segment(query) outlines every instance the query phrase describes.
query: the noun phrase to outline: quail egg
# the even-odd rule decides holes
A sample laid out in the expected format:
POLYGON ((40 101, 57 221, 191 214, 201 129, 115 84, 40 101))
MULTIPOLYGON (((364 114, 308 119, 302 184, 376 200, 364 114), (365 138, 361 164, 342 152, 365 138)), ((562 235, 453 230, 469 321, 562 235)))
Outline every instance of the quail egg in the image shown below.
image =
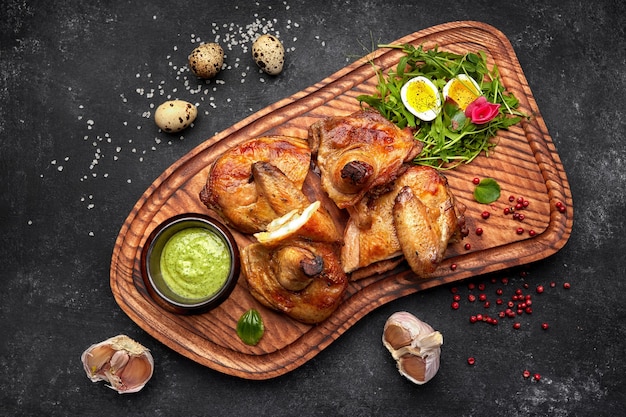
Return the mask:
POLYGON ((442 102, 441 97, 437 88, 431 80, 423 76, 417 76, 405 83, 401 90, 401 98, 404 105, 409 111, 423 121, 431 121, 440 113, 442 106, 442 102))
POLYGON ((155 112, 155 124, 162 130, 169 133, 173 133, 181 131, 189 126, 196 119, 197 113, 197 106, 183 100, 171 100, 165 102, 158 106, 155 112))
POLYGON ((471 77, 465 74, 460 74, 449 80, 443 89, 444 100, 450 99, 456 103, 461 110, 465 110, 469 104, 478 98, 481 94, 480 88, 477 82, 471 77))
POLYGON ((206 79, 215 77, 222 68, 224 61, 224 52, 221 46, 216 43, 206 43, 198 46, 192 51, 188 58, 189 67, 192 73, 198 77, 206 79))
POLYGON ((255 40, 252 46, 252 55, 255 62, 259 68, 269 75, 277 75, 282 71, 285 58, 285 51, 283 45, 277 37, 269 34, 264 34, 255 40))

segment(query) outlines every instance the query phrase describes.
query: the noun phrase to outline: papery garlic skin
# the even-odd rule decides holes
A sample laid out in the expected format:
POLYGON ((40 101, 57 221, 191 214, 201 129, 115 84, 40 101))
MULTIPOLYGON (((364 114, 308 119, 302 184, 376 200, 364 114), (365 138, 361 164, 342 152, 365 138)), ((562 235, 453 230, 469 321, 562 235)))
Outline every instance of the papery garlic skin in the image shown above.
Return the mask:
POLYGON ((441 345, 443 345, 443 337, 441 333, 435 330, 429 325, 408 312, 396 312, 390 316, 385 324, 382 339, 384 345, 396 361, 399 372, 409 380, 420 385, 426 383, 435 376, 438 371, 440 364, 441 345))
POLYGON ((83 352, 81 359, 86 374, 93 382, 102 381, 109 382, 109 387, 120 393, 132 393, 140 391, 152 376, 154 367, 153 357, 147 348, 125 335, 118 335, 96 344, 92 345, 83 352))

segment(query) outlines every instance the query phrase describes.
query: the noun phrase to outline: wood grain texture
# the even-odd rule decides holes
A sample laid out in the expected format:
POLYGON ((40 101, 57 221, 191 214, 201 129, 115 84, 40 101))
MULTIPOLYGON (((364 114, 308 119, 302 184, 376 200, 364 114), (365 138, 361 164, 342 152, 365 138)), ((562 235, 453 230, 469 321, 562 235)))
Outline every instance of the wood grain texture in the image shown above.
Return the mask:
MULTIPOLYGON (((458 199, 467 205, 467 222, 471 232, 480 225, 485 231, 479 238, 472 233, 465 241, 471 243, 472 250, 465 250, 462 243, 451 244, 442 263, 430 278, 417 278, 403 262, 385 274, 362 274, 351 282, 344 301, 330 318, 316 326, 304 325, 263 307, 251 297, 242 278, 228 300, 215 310, 198 316, 179 316, 160 309, 149 297, 140 275, 140 254, 146 238, 159 223, 174 215, 191 212, 208 213, 197 197, 206 180, 210 164, 227 149, 253 137, 272 134, 306 137, 309 124, 324 117, 350 114, 359 109, 357 95, 375 92, 376 79, 372 61, 379 67, 387 69, 395 66, 402 55, 401 51, 385 49, 375 51, 320 82, 290 97, 261 110, 201 144, 166 170, 145 192, 130 212, 118 235, 113 252, 110 274, 110 285, 116 301, 127 315, 148 333, 175 351, 203 365, 224 373, 248 379, 268 379, 287 373, 311 359, 372 310, 390 301, 424 289, 546 258, 564 246, 570 235, 573 222, 572 196, 563 167, 511 45, 504 35, 493 27, 477 22, 466 21, 449 23, 419 31, 394 42, 434 47, 459 53, 484 50, 491 65, 497 64, 505 87, 520 99, 520 110, 533 116, 530 120, 499 134, 498 145, 489 157, 481 156, 471 164, 446 172, 450 185, 458 199), (237 320, 249 307, 261 311, 266 327, 265 335, 257 346, 247 346, 238 339, 235 330, 237 320), (495 178, 502 187, 502 197, 490 206, 479 205, 472 198, 474 176, 495 178), (502 214, 503 208, 509 206, 508 195, 521 196, 530 201, 522 223, 502 214), (536 231, 536 235, 518 234, 514 230, 519 226, 536 231), (560 213, 555 207, 559 200, 567 206, 567 213, 560 213), (493 214, 484 221, 479 214, 486 209, 493 214)), ((240 248, 247 245, 252 238, 233 231, 240 248)), ((315 191, 316 183, 310 180, 307 186, 315 191)))

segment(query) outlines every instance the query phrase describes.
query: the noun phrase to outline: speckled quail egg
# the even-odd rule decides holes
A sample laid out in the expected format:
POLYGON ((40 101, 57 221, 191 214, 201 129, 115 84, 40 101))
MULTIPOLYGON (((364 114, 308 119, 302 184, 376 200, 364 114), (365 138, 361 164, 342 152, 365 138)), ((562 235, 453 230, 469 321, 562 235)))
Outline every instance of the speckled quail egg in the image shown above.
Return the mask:
POLYGON ((172 133, 181 131, 189 126, 196 118, 197 114, 197 110, 196 106, 183 100, 170 100, 159 105, 155 112, 155 122, 158 127, 165 132, 172 133))
POLYGON ((282 71, 285 58, 285 51, 283 45, 277 37, 269 34, 264 34, 255 40, 252 46, 252 56, 258 67, 268 74, 271 75, 277 75, 282 71))
POLYGON ((216 43, 204 43, 195 48, 188 57, 188 62, 191 72, 198 77, 206 79, 215 77, 222 68, 224 61, 224 52, 221 46, 216 43))
POLYGON ((441 97, 437 88, 431 80, 423 76, 418 76, 411 79, 404 84, 401 90, 401 99, 406 108, 413 114, 423 121, 431 121, 440 113, 442 106, 442 102, 441 97))

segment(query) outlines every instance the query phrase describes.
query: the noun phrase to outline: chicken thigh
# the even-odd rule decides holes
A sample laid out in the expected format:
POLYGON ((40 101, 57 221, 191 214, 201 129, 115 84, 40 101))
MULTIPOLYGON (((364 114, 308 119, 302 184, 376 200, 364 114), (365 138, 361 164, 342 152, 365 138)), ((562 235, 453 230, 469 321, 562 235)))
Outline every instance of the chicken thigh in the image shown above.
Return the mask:
POLYGON ((247 246, 241 251, 242 261, 242 273, 254 298, 267 307, 284 313, 295 320, 309 324, 319 323, 332 314, 341 302, 349 281, 341 266, 333 245, 326 243, 292 240, 278 247, 269 247, 257 242, 247 246))
POLYGON ((339 208, 347 208, 359 201, 369 190, 393 180, 404 163, 413 159, 422 149, 421 142, 415 140, 410 131, 400 129, 377 112, 362 110, 345 117, 330 117, 314 123, 309 128, 309 145, 321 174, 321 186, 339 208))

